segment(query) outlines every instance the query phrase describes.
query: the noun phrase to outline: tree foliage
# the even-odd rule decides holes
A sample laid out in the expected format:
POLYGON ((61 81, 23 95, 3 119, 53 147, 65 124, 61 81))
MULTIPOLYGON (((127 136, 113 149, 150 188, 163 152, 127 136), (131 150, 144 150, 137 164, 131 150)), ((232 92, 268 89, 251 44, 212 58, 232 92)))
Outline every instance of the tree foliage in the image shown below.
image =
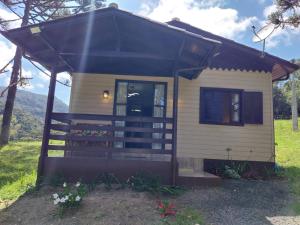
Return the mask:
MULTIPOLYGON (((286 81, 282 81, 273 85, 273 96, 274 116, 276 118, 285 118, 289 119, 291 116, 291 111, 292 93, 291 88, 292 90, 292 80, 290 79, 286 81)), ((295 84, 296 88, 297 101, 298 105, 298 116, 300 113, 300 71, 294 73, 295 84)))
POLYGON ((271 13, 268 17, 271 23, 283 27, 287 25, 297 27, 299 27, 300 23, 300 0, 276 0, 276 6, 277 8, 275 12, 271 13))
POLYGON ((29 10, 29 17, 28 24, 34 24, 55 19, 70 15, 88 11, 94 9, 100 8, 105 6, 104 2, 107 0, 0 0, 5 9, 12 13, 16 15, 16 19, 10 19, 0 18, 0 25, 4 30, 8 27, 10 23, 18 21, 23 19, 26 7, 26 4, 28 4, 29 10))

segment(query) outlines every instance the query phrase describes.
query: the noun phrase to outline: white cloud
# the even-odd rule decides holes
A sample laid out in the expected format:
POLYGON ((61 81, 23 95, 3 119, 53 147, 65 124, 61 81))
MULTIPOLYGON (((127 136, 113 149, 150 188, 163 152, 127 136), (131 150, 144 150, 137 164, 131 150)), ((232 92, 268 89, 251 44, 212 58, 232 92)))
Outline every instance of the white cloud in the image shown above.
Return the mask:
MULTIPOLYGON (((0 39, 0 68, 1 68, 7 64, 14 56, 16 47, 12 44, 10 42, 6 41, 0 39)), ((11 66, 10 66, 6 69, 11 69, 11 66)))
POLYGON ((18 16, 13 13, 6 10, 2 8, 0 8, 0 15, 3 20, 15 20, 17 21, 13 21, 8 23, 8 27, 6 28, 10 29, 18 27, 21 25, 21 21, 18 16), (16 20, 17 19, 19 20, 16 20))
POLYGON ((71 84, 71 78, 69 74, 70 73, 64 72, 57 74, 57 80, 58 80, 63 83, 71 84))
POLYGON ((22 69, 22 77, 27 78, 32 78, 33 77, 32 72, 33 71, 29 70, 22 69))
POLYGON ((236 39, 240 37, 251 25, 256 19, 256 17, 250 17, 240 18, 237 10, 230 8, 221 8, 224 1, 219 0, 207 1, 199 0, 201 1, 191 0, 160 0, 155 7, 149 6, 147 2, 143 3, 140 13, 152 19, 164 22, 168 21, 177 16, 182 21, 203 29, 210 32, 229 38, 236 39))
POLYGON ((276 11, 277 9, 276 5, 272 4, 273 5, 270 5, 264 8, 266 9, 263 10, 263 14, 266 19, 271 13, 272 13, 276 11))

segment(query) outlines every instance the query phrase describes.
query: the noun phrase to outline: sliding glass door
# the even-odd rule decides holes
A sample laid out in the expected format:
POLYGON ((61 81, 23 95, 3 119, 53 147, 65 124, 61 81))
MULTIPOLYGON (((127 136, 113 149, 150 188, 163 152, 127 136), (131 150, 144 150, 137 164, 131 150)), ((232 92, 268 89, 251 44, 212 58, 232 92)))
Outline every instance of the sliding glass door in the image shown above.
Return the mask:
MULTIPOLYGON (((123 116, 146 117, 161 117, 161 118, 166 116, 166 83, 151 82, 145 81, 136 81, 116 80, 116 87, 114 111, 115 115, 123 116)), ((161 133, 138 132, 134 131, 116 131, 114 135, 117 137, 142 138, 148 138, 159 139, 163 138, 163 134, 161 133)), ((147 143, 125 142, 115 142, 113 147, 120 148, 135 148, 158 149, 163 149, 163 145, 159 143, 147 143)), ((137 122, 132 122, 116 121, 114 126, 125 127, 159 128, 163 128, 164 124, 162 123, 137 122)))

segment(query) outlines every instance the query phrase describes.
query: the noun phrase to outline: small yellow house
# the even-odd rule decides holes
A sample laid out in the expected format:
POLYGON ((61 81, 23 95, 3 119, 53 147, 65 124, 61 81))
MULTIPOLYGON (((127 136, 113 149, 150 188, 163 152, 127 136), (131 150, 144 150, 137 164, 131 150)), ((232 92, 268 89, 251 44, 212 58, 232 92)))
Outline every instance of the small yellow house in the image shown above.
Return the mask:
POLYGON ((272 86, 273 81, 287 78, 298 66, 277 57, 267 54, 262 56, 261 52, 235 42, 207 32, 176 20, 165 23, 160 23, 111 7, 52 21, 2 32, 3 35, 23 49, 25 56, 40 63, 53 72, 50 83, 43 141, 39 166, 39 176, 49 176, 59 172, 72 179, 91 179, 103 172, 111 172, 125 179, 137 171, 147 171, 160 175, 165 182, 184 183, 217 178, 209 173, 215 173, 226 162, 246 162, 250 167, 261 171, 265 168, 272 168, 275 162, 273 117, 272 86), (52 113, 56 79, 56 73, 68 71, 72 77, 72 83, 69 113, 52 113), (64 151, 64 157, 52 157, 50 151, 64 151), (60 145, 50 144, 49 140, 61 140, 60 145))

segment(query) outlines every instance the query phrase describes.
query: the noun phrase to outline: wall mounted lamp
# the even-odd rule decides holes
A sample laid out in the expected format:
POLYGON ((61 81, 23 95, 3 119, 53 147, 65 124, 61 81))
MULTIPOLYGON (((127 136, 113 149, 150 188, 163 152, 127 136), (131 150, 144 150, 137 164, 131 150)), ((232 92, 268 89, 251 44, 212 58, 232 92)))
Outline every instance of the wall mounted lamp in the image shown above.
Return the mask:
POLYGON ((103 93, 103 97, 104 99, 108 99, 109 97, 109 91, 108 90, 104 90, 103 93))

